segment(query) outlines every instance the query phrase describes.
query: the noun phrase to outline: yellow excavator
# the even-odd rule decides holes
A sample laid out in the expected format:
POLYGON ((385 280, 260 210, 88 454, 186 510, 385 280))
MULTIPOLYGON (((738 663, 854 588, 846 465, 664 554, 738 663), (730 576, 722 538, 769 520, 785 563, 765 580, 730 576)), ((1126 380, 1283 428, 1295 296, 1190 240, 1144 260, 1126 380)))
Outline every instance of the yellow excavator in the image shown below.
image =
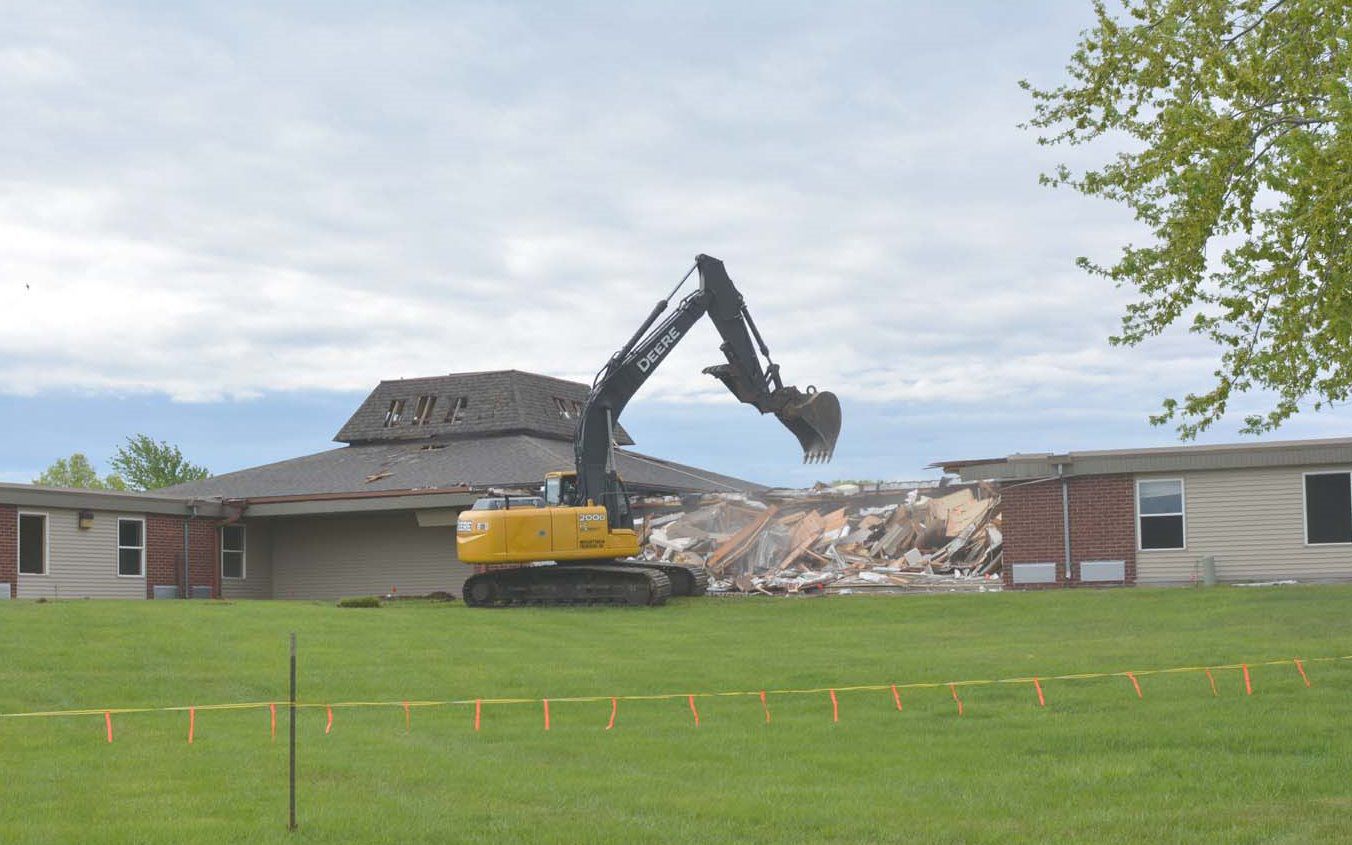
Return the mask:
POLYGON ((652 373, 700 318, 708 315, 724 340, 720 348, 727 362, 703 370, 723 382, 739 401, 752 405, 763 414, 772 413, 800 440, 805 462, 823 462, 832 458, 841 425, 840 403, 832 392, 785 386, 742 298, 720 260, 701 254, 676 288, 656 305, 632 337, 599 371, 580 415, 574 439, 574 471, 549 472, 544 480, 543 496, 504 496, 483 497, 457 519, 458 559, 485 569, 467 579, 463 593, 466 604, 475 607, 601 603, 659 605, 672 595, 699 595, 708 587, 704 570, 665 562, 633 559, 640 550, 629 496, 615 468, 614 429, 622 410, 652 373), (684 297, 661 323, 657 323, 672 298, 697 270, 700 287, 684 297))

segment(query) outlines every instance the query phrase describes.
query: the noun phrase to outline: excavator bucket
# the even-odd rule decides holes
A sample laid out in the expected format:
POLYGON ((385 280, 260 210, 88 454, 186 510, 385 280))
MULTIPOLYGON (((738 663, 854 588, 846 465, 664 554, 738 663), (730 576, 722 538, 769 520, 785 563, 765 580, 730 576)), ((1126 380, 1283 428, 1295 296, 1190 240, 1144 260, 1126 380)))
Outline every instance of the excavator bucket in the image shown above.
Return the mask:
POLYGON ((809 387, 807 392, 789 400, 775 415, 798 439, 804 450, 804 463, 819 463, 829 461, 833 455, 841 425, 841 409, 839 401, 833 393, 809 387))

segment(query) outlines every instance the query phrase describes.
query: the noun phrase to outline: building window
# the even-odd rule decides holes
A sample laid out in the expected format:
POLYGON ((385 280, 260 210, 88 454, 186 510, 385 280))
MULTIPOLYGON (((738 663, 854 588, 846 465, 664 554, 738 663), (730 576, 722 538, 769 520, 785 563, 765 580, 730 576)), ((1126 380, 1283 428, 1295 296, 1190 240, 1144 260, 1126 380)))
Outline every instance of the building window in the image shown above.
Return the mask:
POLYGON ((424 395, 418 397, 413 420, 413 425, 425 425, 430 422, 432 413, 437 401, 437 397, 432 395, 424 395))
POLYGON ((582 409, 582 403, 577 400, 567 399, 559 397, 553 397, 556 409, 562 418, 570 420, 580 416, 582 409))
POLYGON ((463 396, 457 396, 455 397, 450 397, 450 407, 446 415, 444 422, 451 424, 457 424, 463 422, 468 404, 467 397, 463 396))
POLYGON ((220 538, 221 542, 221 578, 242 580, 246 577, 245 558, 245 526, 240 524, 232 524, 222 526, 220 538))
POLYGON ((1164 480, 1138 480, 1137 485, 1137 504, 1140 550, 1185 549, 1184 485, 1181 479, 1164 480))
POLYGON ((144 573, 145 539, 145 527, 144 520, 137 518, 119 518, 117 522, 118 534, 118 546, 117 550, 118 562, 118 575, 128 577, 141 577, 144 573))
POLYGON ((390 401, 383 423, 383 427, 392 427, 398 424, 404 413, 405 403, 405 399, 396 399, 390 401))
POLYGON ((47 571, 48 548, 47 515, 43 514, 20 512, 18 516, 18 573, 22 575, 45 575, 47 571))
POLYGON ((1352 543, 1352 473, 1346 472, 1308 473, 1304 475, 1304 494, 1306 529, 1306 543, 1311 544, 1341 544, 1352 543))

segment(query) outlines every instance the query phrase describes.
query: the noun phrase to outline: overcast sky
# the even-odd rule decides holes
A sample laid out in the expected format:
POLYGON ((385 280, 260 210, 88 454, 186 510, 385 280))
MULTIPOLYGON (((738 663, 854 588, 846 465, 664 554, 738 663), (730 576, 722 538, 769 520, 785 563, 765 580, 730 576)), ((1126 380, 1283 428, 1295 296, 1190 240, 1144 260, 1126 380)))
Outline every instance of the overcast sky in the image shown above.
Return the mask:
MULTIPOLYGON (((1104 258, 1141 233, 1121 208, 1037 186, 1037 175, 1064 158, 1016 127, 1031 111, 1018 79, 1055 83, 1090 13, 1088 0, 1034 3, 723 4, 381 4, 0 3, 0 82, 0 480, 27 481, 55 458, 80 450, 103 462, 124 435, 142 431, 178 444, 217 473, 321 450, 378 379, 511 367, 586 380, 702 251, 724 259, 789 382, 837 391, 845 420, 835 465, 803 468, 792 436, 735 401, 700 369, 721 359, 709 325, 692 332, 632 403, 624 421, 644 451, 767 482, 805 484, 819 478, 921 478, 931 460, 1035 451, 1168 444, 1174 435, 1145 421, 1164 395, 1208 387, 1214 351, 1183 334, 1124 351, 1107 345, 1127 296, 1073 267, 1078 254, 1104 258)), ((1303 414, 1281 437, 1345 435, 1352 413, 1303 414)), ((1234 441, 1242 412, 1257 398, 1207 439, 1234 441)))

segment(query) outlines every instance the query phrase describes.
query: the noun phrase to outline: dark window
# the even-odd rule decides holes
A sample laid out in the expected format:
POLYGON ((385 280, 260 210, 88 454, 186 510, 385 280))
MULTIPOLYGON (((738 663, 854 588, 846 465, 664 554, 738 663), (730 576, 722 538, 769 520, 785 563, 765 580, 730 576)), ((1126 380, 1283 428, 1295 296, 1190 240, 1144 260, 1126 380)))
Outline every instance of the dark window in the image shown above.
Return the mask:
POLYGON ((383 423, 383 427, 392 427, 398 424, 403 415, 405 404, 405 399, 396 399, 390 401, 383 423))
POLYGON ((1185 547, 1183 482, 1179 480, 1140 480, 1137 486, 1140 549, 1181 549, 1185 547))
POLYGON ((47 561, 47 517, 43 514, 20 514, 18 518, 19 542, 19 553, 18 570, 19 574, 46 575, 47 561))
POLYGON ((1352 543, 1352 473, 1320 473, 1305 475, 1306 540, 1309 544, 1352 543))
POLYGON ((141 519, 119 518, 118 523, 118 574, 122 576, 142 576, 144 556, 144 523, 141 519))
POLYGON ((437 401, 437 397, 432 395, 423 395, 418 398, 415 410, 413 421, 413 425, 425 425, 431 421, 431 417, 437 401))
POLYGON ((221 530, 221 574, 223 578, 238 579, 245 579, 245 526, 237 524, 223 526, 221 530))
POLYGON ((456 424, 463 421, 468 404, 467 397, 460 396, 450 397, 450 407, 444 420, 444 422, 451 424, 456 424))

